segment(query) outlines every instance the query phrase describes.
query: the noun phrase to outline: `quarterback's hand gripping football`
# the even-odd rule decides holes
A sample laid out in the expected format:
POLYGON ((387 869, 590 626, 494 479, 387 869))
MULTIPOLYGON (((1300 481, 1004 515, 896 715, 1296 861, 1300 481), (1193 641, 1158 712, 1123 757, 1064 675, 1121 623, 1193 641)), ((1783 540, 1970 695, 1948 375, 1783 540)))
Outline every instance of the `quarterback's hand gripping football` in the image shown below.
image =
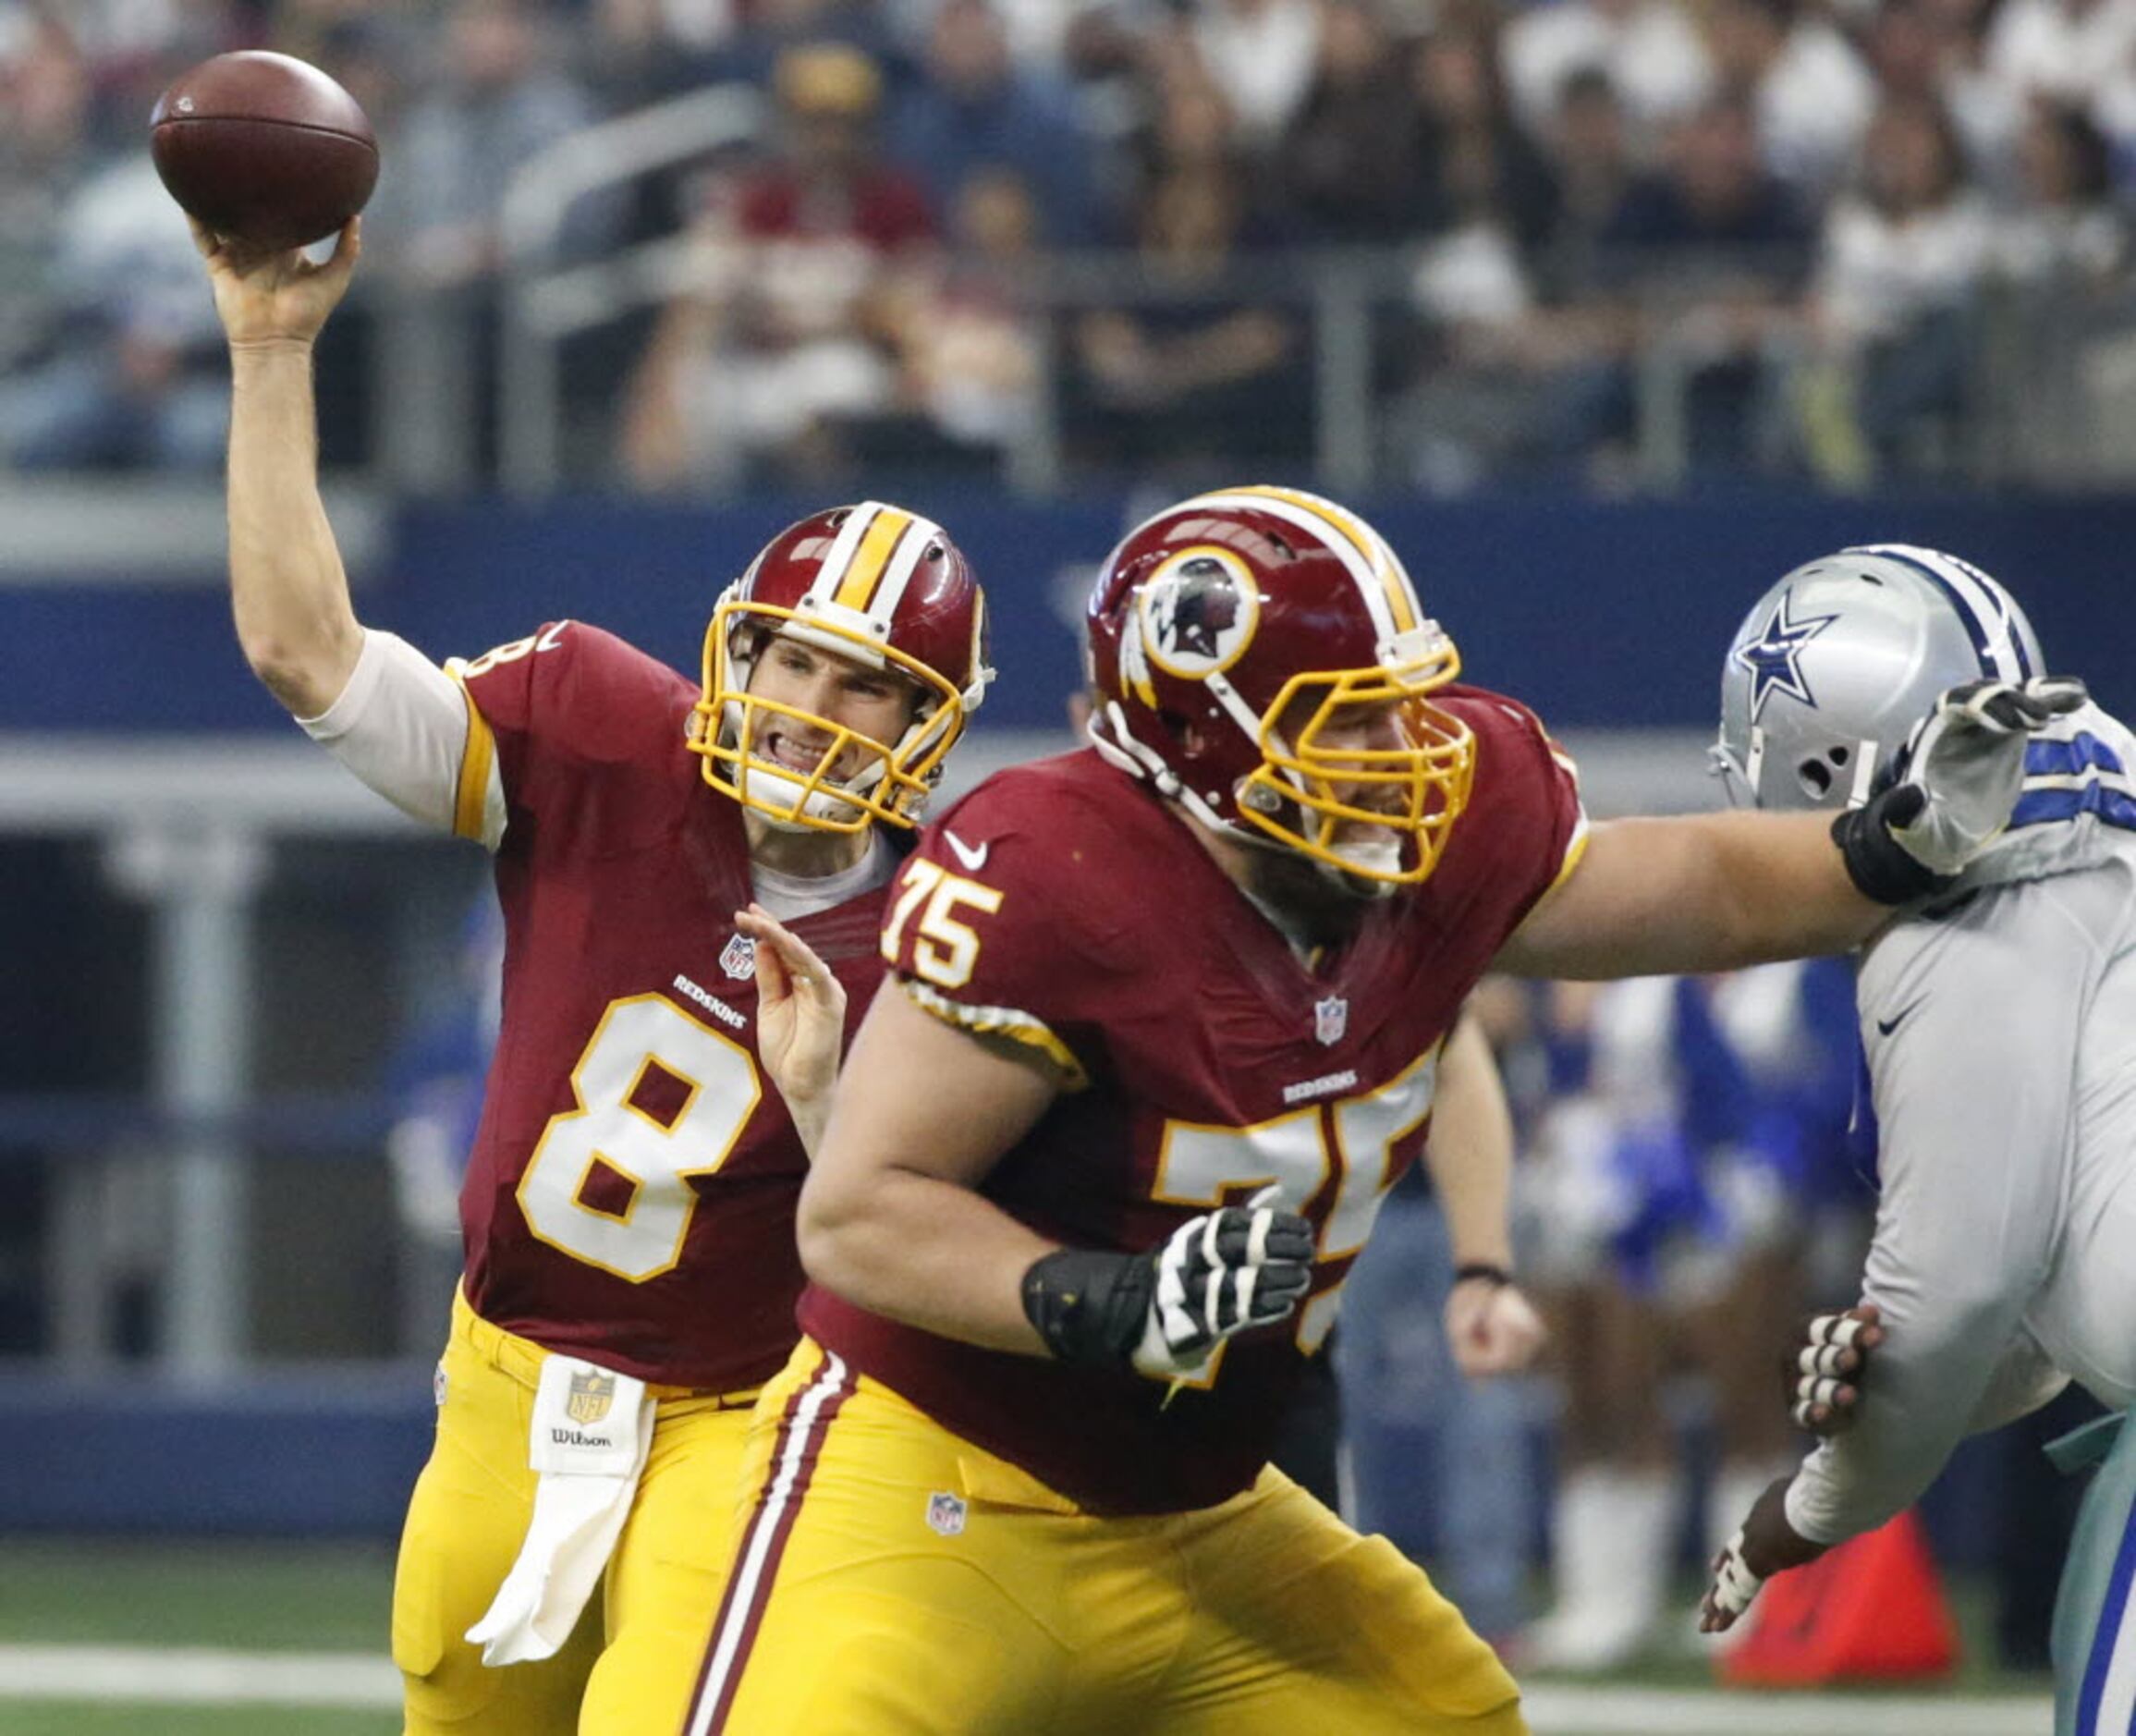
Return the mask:
POLYGON ((1137 1254, 1082 1249, 1061 1249, 1034 1262, 1022 1279, 1025 1314, 1061 1361, 1088 1365, 1129 1365, 1153 1378, 1176 1378, 1198 1373, 1217 1343, 1239 1332, 1284 1319, 1294 1311, 1310 1285, 1314 1254, 1313 1227, 1301 1216, 1275 1206, 1272 1186, 1243 1206, 1224 1207, 1190 1219, 1158 1246, 1137 1254))
POLYGON ((2022 682, 1985 679, 1948 689, 1912 733, 1898 758, 1895 779, 1861 808, 1844 811, 1831 827, 1856 886, 1872 900, 1897 905, 1935 893, 2005 828, 2021 787, 2029 732, 2087 703, 2088 691, 2076 678, 2035 677, 2022 682))
POLYGON ((232 348, 311 344, 345 292, 360 251, 360 219, 351 218, 336 238, 333 253, 323 263, 312 263, 300 251, 266 250, 219 237, 196 219, 189 219, 197 248, 206 261, 217 312, 232 348))
POLYGON ((1814 1315, 1806 1325, 1803 1341, 1788 1367, 1790 1385, 1790 1419, 1800 1427, 1826 1439, 1844 1431, 1855 1419, 1862 1381, 1872 1353, 1884 1338, 1877 1306, 1864 1303, 1841 1313, 1814 1315))

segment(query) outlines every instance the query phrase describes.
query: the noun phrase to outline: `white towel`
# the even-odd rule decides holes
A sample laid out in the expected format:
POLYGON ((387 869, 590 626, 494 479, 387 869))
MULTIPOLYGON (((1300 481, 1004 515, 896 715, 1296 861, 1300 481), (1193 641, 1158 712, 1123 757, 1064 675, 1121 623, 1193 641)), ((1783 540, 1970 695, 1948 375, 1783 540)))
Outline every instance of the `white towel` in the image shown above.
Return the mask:
POLYGON ((466 1633, 467 1640, 482 1644, 484 1665, 498 1667, 552 1657, 568 1638, 609 1558, 629 1509, 651 1444, 654 1406, 641 1381, 553 1352, 544 1361, 533 1405, 529 1460, 539 1480, 528 1533, 516 1560, 486 1613, 466 1633))

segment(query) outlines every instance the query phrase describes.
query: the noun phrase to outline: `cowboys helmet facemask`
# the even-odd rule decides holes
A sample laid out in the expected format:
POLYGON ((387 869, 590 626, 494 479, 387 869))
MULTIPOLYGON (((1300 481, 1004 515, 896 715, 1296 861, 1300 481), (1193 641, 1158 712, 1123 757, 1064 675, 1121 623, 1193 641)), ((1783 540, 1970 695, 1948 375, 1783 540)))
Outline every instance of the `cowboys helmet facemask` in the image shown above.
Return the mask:
POLYGON ((1797 568, 1767 591, 1747 615, 1731 645, 1723 669, 1720 738, 1708 755, 1733 805, 1774 809, 1841 809, 1866 801, 1882 770, 1946 688, 1984 677, 2022 680, 2044 670, 2039 643, 2022 611, 1999 583, 1980 569, 1948 554, 1903 544, 1849 547, 1797 568))

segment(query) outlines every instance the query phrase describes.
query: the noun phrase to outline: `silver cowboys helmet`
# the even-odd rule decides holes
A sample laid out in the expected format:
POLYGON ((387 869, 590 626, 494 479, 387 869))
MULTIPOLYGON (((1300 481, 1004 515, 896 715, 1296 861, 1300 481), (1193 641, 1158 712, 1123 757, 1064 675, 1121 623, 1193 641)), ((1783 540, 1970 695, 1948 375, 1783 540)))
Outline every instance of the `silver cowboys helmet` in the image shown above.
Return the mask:
POLYGON ((1752 608, 1734 639, 1723 670, 1720 737, 1709 756, 1734 805, 1782 810, 1849 807, 1867 801, 1878 773, 1946 688, 1979 679, 2025 679, 2045 669, 2038 641, 2017 602, 1987 573, 1951 555, 1902 544, 1849 547, 1799 567, 1775 584, 1752 608))

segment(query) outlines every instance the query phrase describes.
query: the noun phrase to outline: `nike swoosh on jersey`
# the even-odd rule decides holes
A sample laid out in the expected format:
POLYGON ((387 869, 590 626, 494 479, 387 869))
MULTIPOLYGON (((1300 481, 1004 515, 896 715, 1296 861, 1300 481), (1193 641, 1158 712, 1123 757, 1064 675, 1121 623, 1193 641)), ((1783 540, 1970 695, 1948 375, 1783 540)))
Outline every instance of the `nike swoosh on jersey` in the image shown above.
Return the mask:
POLYGON ((967 872, 976 874, 983 868, 991 848, 991 840, 983 842, 975 848, 967 845, 953 833, 945 828, 942 837, 967 872))
POLYGON ((1880 1035, 1887 1037, 1893 1033, 1904 1020, 1923 1004, 1923 999, 1918 999, 1901 1009, 1888 1019, 1878 1019, 1875 1023, 1880 1035))

